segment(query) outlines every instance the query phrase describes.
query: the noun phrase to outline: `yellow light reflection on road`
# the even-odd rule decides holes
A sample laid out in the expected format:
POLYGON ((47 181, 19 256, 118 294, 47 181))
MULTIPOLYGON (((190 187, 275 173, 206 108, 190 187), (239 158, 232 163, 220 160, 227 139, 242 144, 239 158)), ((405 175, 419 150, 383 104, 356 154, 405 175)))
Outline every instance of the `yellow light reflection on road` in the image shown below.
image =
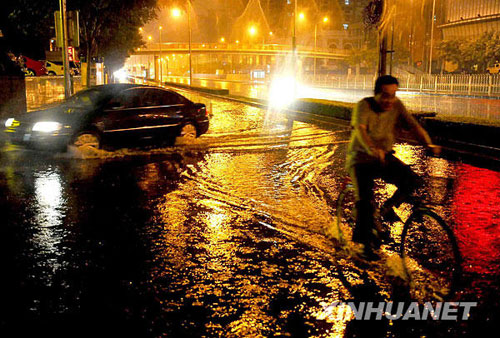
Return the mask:
MULTIPOLYGON (((61 255, 62 251, 60 245, 64 237, 64 230, 61 226, 65 216, 66 202, 63 196, 63 192, 61 178, 57 172, 51 171, 46 172, 41 172, 36 175, 34 183, 35 193, 35 198, 38 208, 36 217, 37 223, 35 226, 36 231, 33 235, 33 240, 38 247, 37 256, 44 261, 43 264, 50 267, 53 274, 60 266, 57 257, 61 255)), ((50 279, 52 276, 46 276, 50 279)), ((50 284, 50 280, 46 281, 50 284)))

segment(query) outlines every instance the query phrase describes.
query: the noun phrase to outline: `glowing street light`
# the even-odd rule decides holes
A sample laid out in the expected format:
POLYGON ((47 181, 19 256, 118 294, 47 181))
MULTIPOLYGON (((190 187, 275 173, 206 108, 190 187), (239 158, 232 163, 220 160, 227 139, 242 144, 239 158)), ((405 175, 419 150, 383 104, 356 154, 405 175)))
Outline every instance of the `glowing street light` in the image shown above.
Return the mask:
POLYGON ((172 9, 171 13, 174 18, 179 18, 181 15, 181 10, 177 8, 173 8, 175 9, 172 9))
POLYGON ((255 26, 251 26, 248 31, 251 36, 255 36, 257 34, 257 30, 255 26))
POLYGON ((305 15, 302 11, 300 14, 299 12, 299 19, 300 21, 304 21, 305 19, 305 15))
POLYGON ((225 38, 223 37, 221 37, 220 42, 223 43, 225 42, 225 38))

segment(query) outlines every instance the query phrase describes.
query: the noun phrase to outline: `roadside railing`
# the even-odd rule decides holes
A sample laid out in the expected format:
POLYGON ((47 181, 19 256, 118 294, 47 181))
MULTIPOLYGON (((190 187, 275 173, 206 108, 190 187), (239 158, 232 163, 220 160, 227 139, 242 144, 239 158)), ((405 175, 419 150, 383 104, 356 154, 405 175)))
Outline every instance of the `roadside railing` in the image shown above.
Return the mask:
MULTIPOLYGON (((30 111, 34 110, 44 105, 61 101, 65 98, 64 85, 64 76, 42 76, 38 77, 25 77, 26 89, 26 98, 27 110, 30 111)), ((72 76, 73 86, 73 92, 76 93, 82 89, 81 76, 72 76)))
MULTIPOLYGON (((425 93, 433 93, 459 95, 479 96, 487 96, 500 97, 500 74, 455 74, 437 75, 421 74, 417 75, 413 74, 394 74, 400 81, 399 89, 405 91, 413 91, 425 93)), ((303 77, 306 83, 316 86, 337 89, 352 89, 369 90, 373 88, 376 77, 372 75, 316 75, 316 77, 309 75, 303 77)))

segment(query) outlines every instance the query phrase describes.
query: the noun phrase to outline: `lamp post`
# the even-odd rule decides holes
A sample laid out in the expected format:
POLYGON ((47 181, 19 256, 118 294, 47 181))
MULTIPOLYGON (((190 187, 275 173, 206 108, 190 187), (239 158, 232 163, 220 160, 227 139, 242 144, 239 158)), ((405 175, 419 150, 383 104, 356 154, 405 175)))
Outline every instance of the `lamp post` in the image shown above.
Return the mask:
POLYGON ((160 66, 159 73, 160 85, 162 82, 162 46, 162 27, 160 24, 159 29, 159 50, 160 58, 159 56, 160 62, 160 66))
MULTIPOLYGON (((318 22, 315 23, 314 40, 314 52, 318 51, 317 50, 317 32, 318 22)), ((316 77, 316 66, 317 60, 316 56, 314 56, 313 71, 314 81, 316 77)), ((324 17, 322 21, 323 23, 327 23, 328 21, 328 17, 324 17)))
MULTIPOLYGON (((188 24, 189 38, 188 44, 189 46, 189 85, 191 88, 192 84, 192 34, 191 23, 190 12, 191 2, 192 1, 188 0, 187 3, 186 11, 188 24)), ((179 17, 181 14, 179 9, 173 9, 172 12, 172 16, 177 17, 179 17)))

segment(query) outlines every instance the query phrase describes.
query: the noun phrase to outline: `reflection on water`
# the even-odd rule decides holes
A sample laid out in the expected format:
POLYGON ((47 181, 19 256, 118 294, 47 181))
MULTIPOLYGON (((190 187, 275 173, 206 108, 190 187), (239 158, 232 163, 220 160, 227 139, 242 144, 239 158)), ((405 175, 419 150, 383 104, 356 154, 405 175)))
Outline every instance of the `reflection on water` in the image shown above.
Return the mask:
POLYGON ((63 223, 66 211, 66 202, 63 193, 61 178, 57 170, 48 170, 35 173, 34 183, 35 193, 35 200, 37 212, 35 216, 34 232, 32 240, 39 250, 35 255, 40 258, 39 264, 51 269, 53 274, 60 266, 59 257, 63 254, 61 246, 62 241, 66 232, 64 228, 63 223))
POLYGON ((459 238, 464 258, 464 270, 480 274, 498 275, 500 268, 499 252, 500 244, 500 189, 500 173, 475 167, 465 164, 460 164, 457 168, 457 180, 451 207, 455 216, 457 237, 459 238))

